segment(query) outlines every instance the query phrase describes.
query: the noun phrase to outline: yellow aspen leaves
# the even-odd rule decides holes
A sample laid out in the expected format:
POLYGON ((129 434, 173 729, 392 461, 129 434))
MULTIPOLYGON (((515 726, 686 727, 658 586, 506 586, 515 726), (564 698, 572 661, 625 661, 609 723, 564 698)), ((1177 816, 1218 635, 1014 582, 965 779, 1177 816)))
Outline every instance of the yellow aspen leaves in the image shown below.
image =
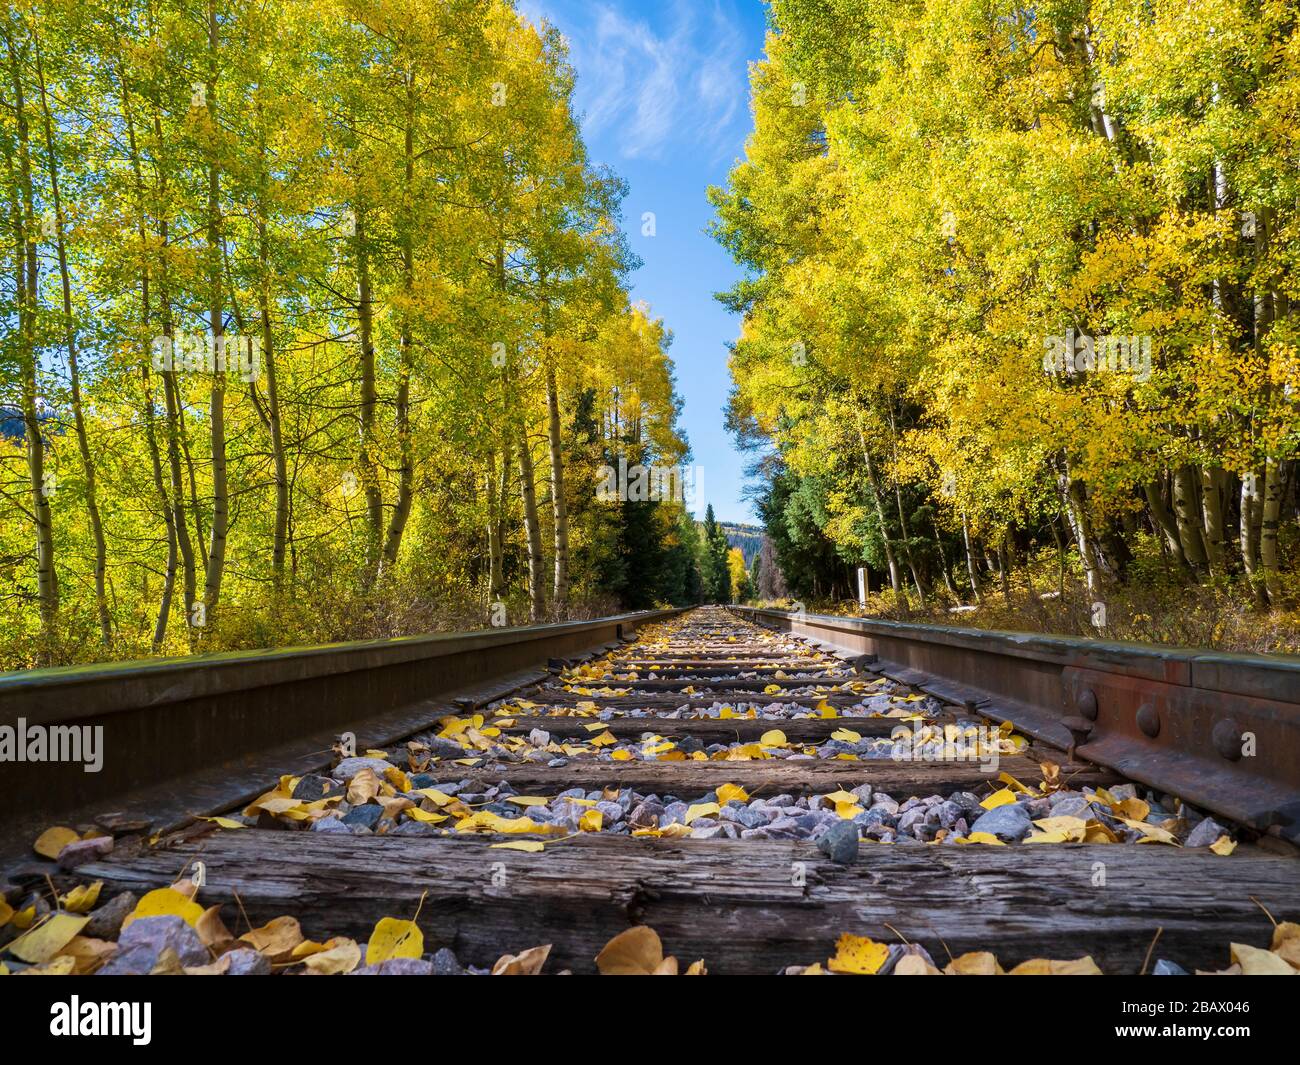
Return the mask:
POLYGON ((370 936, 365 956, 365 962, 367 966, 398 958, 421 958, 424 952, 424 936, 414 921, 386 917, 379 920, 370 936))
POLYGON ((872 975, 878 972, 889 957, 889 949, 887 945, 876 942, 869 938, 843 933, 837 939, 835 956, 828 960, 827 967, 832 972, 862 975, 872 975))

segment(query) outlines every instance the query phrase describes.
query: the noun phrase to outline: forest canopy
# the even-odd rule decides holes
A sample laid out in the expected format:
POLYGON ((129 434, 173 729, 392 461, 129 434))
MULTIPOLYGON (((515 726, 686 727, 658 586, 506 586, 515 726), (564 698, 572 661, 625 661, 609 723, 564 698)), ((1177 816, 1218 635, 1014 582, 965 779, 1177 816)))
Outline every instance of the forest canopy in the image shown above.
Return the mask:
POLYGON ((620 463, 675 467, 689 459, 663 323, 627 295, 635 260, 618 226, 624 183, 588 160, 571 103, 574 79, 559 32, 530 25, 505 0, 122 0, 17 0, 0 19, 0 142, 4 153, 0 232, 1 570, 4 667, 323 640, 534 620, 698 598, 700 533, 680 501, 595 498, 601 470, 620 463))
POLYGON ((1261 606, 1286 601, 1287 552, 1297 541, 1296 451, 1300 438, 1300 54, 1296 5, 1280 0, 1066 0, 1030 5, 999 0, 773 0, 765 59, 751 70, 754 131, 725 188, 710 190, 717 212, 714 233, 748 275, 720 299, 745 317, 732 357, 731 428, 761 456, 760 510, 793 595, 853 597, 852 569, 863 564, 886 576, 896 597, 980 598, 979 582, 1026 550, 1056 542, 1092 598, 1129 581, 1135 558, 1155 558, 1184 583, 1232 581, 1261 606))

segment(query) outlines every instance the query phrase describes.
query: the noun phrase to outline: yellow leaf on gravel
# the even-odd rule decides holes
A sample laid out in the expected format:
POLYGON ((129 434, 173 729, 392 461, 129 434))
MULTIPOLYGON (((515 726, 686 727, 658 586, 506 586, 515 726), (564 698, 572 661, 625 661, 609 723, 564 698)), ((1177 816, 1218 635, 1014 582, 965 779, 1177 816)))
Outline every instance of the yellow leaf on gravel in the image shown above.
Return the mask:
POLYGON ((14 915, 15 911, 1 895, 0 897, 0 927, 4 927, 14 915))
POLYGON ((1243 944, 1231 943, 1230 948, 1232 962, 1241 966, 1242 973, 1249 976, 1276 975, 1297 975, 1296 970, 1277 954, 1270 951, 1243 944))
POLYGON ((999 773, 998 780, 1012 790, 1016 792, 1032 793, 1035 790, 1028 787, 1010 774, 1004 771, 999 773))
POLYGON ((578 824, 580 831, 589 832, 598 832, 602 828, 603 822, 603 815, 600 810, 588 809, 580 816, 578 824))
POLYGON ((1008 975, 1103 975, 1101 971, 1089 955, 1082 958, 1068 961, 1041 959, 1032 959, 1015 966, 1008 975))
POLYGON ((990 810, 1015 802, 1015 794, 1010 788, 1003 788, 984 799, 980 804, 983 809, 990 810))
POLYGON ((612 732, 606 731, 590 739, 591 744, 598 747, 605 746, 617 743, 617 739, 612 732))
POLYGON ((994 955, 989 952, 968 952, 952 960, 944 970, 947 975, 1004 975, 1004 971, 998 963, 994 955))
POLYGON ((769 695, 778 693, 782 690, 780 685, 776 684, 770 684, 764 687, 764 693, 769 695))
POLYGON ((857 803, 858 797, 851 792, 841 789, 834 792, 826 794, 825 798, 834 804, 847 803, 857 803))
MULTIPOLYGON (((88 913, 95 906, 103 886, 103 881, 96 881, 89 885, 78 885, 68 892, 62 901, 63 909, 71 913, 80 914, 88 913)), ((5 922, 0 919, 0 925, 5 922)))
POLYGON ((1024 838, 1022 842, 1028 844, 1058 844, 1072 841, 1071 837, 1065 832, 1060 830, 1047 830, 1049 831, 1036 832, 1024 838))
POLYGON ((408 775, 396 766, 391 766, 384 771, 384 779, 400 791, 405 792, 411 790, 411 783, 408 775))
POLYGON ((354 775, 349 783, 346 795, 347 802, 353 806, 365 804, 378 795, 380 790, 380 780, 373 770, 368 767, 364 767, 354 775))
POLYGON ((749 796, 745 789, 738 785, 727 783, 719 786, 716 790, 719 803, 726 803, 732 801, 748 802, 749 796))
POLYGON ((986 832, 973 832, 964 837, 958 837, 957 843, 979 844, 994 846, 1005 846, 1007 845, 994 834, 986 832))
POLYGON ((497 960, 491 971, 492 975, 538 975, 549 955, 551 943, 526 950, 516 955, 504 955, 497 960))
POLYGON ((1238 844, 1225 834, 1219 837, 1209 848, 1213 853, 1223 856, 1231 855, 1235 850, 1238 844))
POLYGON ((220 904, 207 908, 195 924, 195 930, 204 946, 211 948, 218 948, 234 942, 234 937, 225 925, 220 915, 220 904))
POLYGON ((759 739, 760 745, 778 747, 785 746, 788 742, 784 731, 774 729, 764 733, 759 739))
POLYGON ((75 959, 69 956, 59 956, 45 964, 24 970, 22 975, 33 976, 64 976, 73 974, 75 967, 75 959))
POLYGON ((839 716, 836 708, 823 699, 817 705, 818 716, 823 719, 833 719, 839 716))
POLYGON ((943 975, 939 969, 917 954, 909 954, 901 958, 893 970, 893 975, 943 975))
POLYGON ((1035 825, 1042 829, 1045 833, 1062 835, 1064 841, 1078 842, 1083 840, 1087 831, 1088 823, 1085 819, 1072 816, 1058 816, 1039 819, 1034 821, 1035 825))
POLYGON ((44 964, 54 958, 81 930, 88 921, 90 917, 56 913, 33 927, 9 944, 8 951, 22 960, 34 964, 44 964))
POLYGON ((376 924, 368 942, 365 960, 368 966, 396 958, 420 958, 424 951, 424 941, 422 933, 414 921, 385 917, 376 924))
POLYGON ((541 806, 545 805, 550 801, 548 798, 539 796, 510 796, 505 801, 522 806, 541 806))
POLYGON ((588 723, 583 726, 588 732, 599 732, 608 728, 608 724, 604 722, 598 722, 594 723, 588 723))
POLYGON ((609 941, 595 959, 600 975, 677 975, 677 960, 672 957, 664 958, 662 943, 657 933, 647 926, 639 925, 628 929, 609 941))
POLYGON ((529 853, 536 853, 544 851, 544 842, 535 840, 522 840, 491 844, 489 849, 508 849, 521 851, 529 853))
POLYGON ((354 940, 344 937, 334 937, 324 944, 325 949, 307 956, 302 963, 310 973, 321 975, 338 975, 352 972, 360 964, 361 954, 359 946, 354 940))
POLYGON ((439 823, 448 820, 448 815, 439 813, 430 812, 418 807, 411 807, 404 811, 407 816, 419 822, 428 823, 439 823))
POLYGON ((1112 810, 1118 817, 1141 821, 1145 821, 1150 812, 1150 805, 1138 798, 1131 797, 1113 805, 1112 810))
POLYGON ((838 939, 836 956, 828 961, 827 966, 831 971, 852 974, 869 975, 877 973, 889 956, 889 948, 884 944, 875 942, 868 937, 855 936, 844 932, 838 939))
POLYGON ((84 936, 77 934, 59 953, 59 957, 72 959, 74 963, 74 975, 86 975, 92 973, 103 965, 106 960, 117 950, 117 944, 113 942, 84 936))
POLYGON ((454 797, 444 793, 435 788, 429 788, 419 789, 412 793, 421 795, 440 806, 445 806, 455 801, 454 797))
POLYGON ((197 819, 215 824, 224 829, 234 830, 250 827, 243 823, 227 817, 215 816, 204 816, 197 819))
POLYGON ((720 813, 720 808, 717 802, 706 802, 689 806, 684 819, 685 823, 688 825, 698 818, 715 815, 720 813))
POLYGON ((56 859, 64 846, 80 839, 79 834, 71 828, 57 826, 48 829, 42 833, 34 843, 33 848, 37 854, 50 859, 56 859))
POLYGON ((831 739, 843 742, 854 743, 860 742, 862 738, 858 732, 845 728, 841 728, 834 731, 831 736, 831 739))
POLYGON ((250 931, 239 937, 240 941, 249 944, 255 949, 273 961, 285 959, 292 956, 293 950, 305 940, 297 919, 289 916, 282 916, 272 920, 262 927, 250 931))
POLYGON ((552 824, 535 822, 526 817, 509 819, 486 810, 481 810, 468 817, 464 818, 455 825, 456 832, 485 831, 506 834, 532 833, 537 834, 561 834, 565 831, 561 826, 552 824))
POLYGON ((633 760, 634 756, 631 751, 624 749, 620 749, 613 751, 610 755, 611 759, 621 761, 633 760))
POLYGON ((160 888, 147 893, 139 900, 135 909, 123 922, 124 929, 137 918, 174 915, 179 916, 194 928, 205 910, 190 898, 173 888, 160 888))
POLYGON ((1180 845, 1176 837, 1167 830, 1155 825, 1144 822, 1126 818, 1120 818, 1125 825, 1142 833, 1143 838, 1136 842, 1141 843, 1163 843, 1176 846, 1180 845))

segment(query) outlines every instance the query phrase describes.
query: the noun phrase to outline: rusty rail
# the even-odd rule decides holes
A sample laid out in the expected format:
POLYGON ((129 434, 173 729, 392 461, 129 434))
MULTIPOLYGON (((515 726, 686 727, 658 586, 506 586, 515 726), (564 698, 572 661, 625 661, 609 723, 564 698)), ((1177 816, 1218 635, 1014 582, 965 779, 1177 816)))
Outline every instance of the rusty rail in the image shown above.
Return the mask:
POLYGON ((160 824, 184 813, 206 813, 261 785, 270 765, 302 767, 327 762, 331 738, 343 729, 356 733, 360 747, 384 743, 425 726, 460 696, 546 667, 547 660, 591 652, 630 636, 639 625, 674 615, 676 610, 659 610, 547 625, 364 641, 319 646, 45 669, 0 675, 0 725, 13 728, 102 727, 104 754, 101 770, 87 773, 82 762, 0 760, 0 788, 5 796, 5 835, 26 836, 32 826, 62 810, 90 816, 122 805, 132 811, 164 811, 160 824))
POLYGON ((994 719, 1009 720, 1021 731, 1064 749, 1074 744, 1077 755, 1248 826, 1300 844, 1300 656, 1243 655, 1086 639, 903 623, 732 606, 735 614, 817 641, 844 653, 868 656, 870 667, 994 719))

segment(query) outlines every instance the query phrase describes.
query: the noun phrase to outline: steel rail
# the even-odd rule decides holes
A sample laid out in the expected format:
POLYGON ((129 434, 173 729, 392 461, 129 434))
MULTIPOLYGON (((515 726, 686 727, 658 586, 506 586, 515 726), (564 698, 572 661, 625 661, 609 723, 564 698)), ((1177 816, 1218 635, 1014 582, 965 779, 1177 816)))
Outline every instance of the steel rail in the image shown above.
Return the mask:
POLYGON ((738 616, 810 639, 845 654, 861 656, 862 664, 994 719, 1011 721, 1019 730, 1138 781, 1263 832, 1300 844, 1300 656, 1235 654, 1079 638, 926 625, 731 606, 738 616))
POLYGON ((638 626, 675 615, 678 610, 655 610, 572 622, 290 648, 55 668, 0 674, 0 725, 13 728, 18 739, 60 728, 103 727, 103 768, 89 773, 80 761, 0 760, 0 786, 5 796, 5 834, 26 832, 32 821, 69 810, 95 815, 124 802, 135 811, 146 810, 161 793, 178 795, 174 808, 202 814, 264 782, 267 765, 304 766, 328 761, 330 739, 344 729, 356 734, 363 749, 414 732, 447 711, 456 695, 516 678, 521 683, 553 659, 589 653, 629 638, 638 626))

